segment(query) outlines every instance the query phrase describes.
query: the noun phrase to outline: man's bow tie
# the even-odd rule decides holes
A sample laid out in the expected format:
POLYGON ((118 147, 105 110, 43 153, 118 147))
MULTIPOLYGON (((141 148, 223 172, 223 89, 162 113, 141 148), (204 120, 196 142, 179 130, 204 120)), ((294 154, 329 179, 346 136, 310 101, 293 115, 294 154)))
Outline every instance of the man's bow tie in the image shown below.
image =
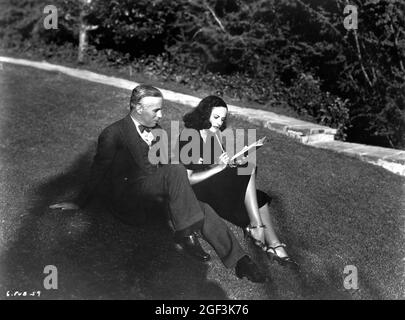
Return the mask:
POLYGON ((138 126, 138 127, 141 133, 145 132, 143 131, 151 132, 151 130, 156 128, 156 126, 154 127, 147 127, 141 124, 138 126))

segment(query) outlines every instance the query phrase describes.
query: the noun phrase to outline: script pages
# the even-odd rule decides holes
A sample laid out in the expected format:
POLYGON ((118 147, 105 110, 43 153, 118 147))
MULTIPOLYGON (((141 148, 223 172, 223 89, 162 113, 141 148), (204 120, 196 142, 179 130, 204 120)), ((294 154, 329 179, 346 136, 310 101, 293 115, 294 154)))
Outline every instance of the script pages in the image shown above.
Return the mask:
POLYGON ((260 139, 253 143, 248 146, 246 146, 234 155, 232 157, 230 160, 232 161, 243 155, 247 153, 252 149, 254 148, 257 149, 264 145, 264 143, 267 137, 266 136, 261 138, 260 139))

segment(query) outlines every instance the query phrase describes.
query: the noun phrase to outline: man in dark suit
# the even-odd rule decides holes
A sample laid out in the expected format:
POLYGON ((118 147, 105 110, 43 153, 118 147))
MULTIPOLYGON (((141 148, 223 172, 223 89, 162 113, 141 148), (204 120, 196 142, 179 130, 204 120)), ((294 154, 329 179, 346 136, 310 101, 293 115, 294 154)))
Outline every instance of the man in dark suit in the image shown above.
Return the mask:
POLYGON ((155 141, 152 129, 160 128, 159 123, 162 116, 163 97, 161 92, 152 86, 140 85, 133 90, 130 102, 130 113, 124 118, 114 123, 103 130, 98 139, 97 151, 92 165, 89 179, 85 187, 74 202, 59 203, 49 207, 53 209, 77 209, 84 206, 96 195, 108 200, 113 212, 124 220, 135 217, 142 211, 144 204, 160 200, 167 204, 171 224, 175 232, 175 241, 189 254, 202 261, 207 261, 210 257, 202 248, 195 233, 199 231, 217 253, 224 265, 229 268, 235 267, 236 275, 240 278, 246 277, 253 282, 265 282, 265 277, 253 262, 245 253, 233 234, 224 222, 209 205, 198 201, 190 185, 186 170, 182 164, 152 164, 148 157, 150 149, 155 141))

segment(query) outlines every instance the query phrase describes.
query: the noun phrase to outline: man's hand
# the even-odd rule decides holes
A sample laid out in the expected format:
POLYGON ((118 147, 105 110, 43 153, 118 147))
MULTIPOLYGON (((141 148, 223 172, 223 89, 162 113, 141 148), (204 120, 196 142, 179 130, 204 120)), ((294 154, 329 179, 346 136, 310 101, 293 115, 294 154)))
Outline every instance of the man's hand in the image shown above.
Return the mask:
POLYGON ((72 202, 60 202, 62 203, 57 203, 49 206, 50 209, 54 209, 69 210, 78 210, 79 208, 80 207, 76 204, 72 202))

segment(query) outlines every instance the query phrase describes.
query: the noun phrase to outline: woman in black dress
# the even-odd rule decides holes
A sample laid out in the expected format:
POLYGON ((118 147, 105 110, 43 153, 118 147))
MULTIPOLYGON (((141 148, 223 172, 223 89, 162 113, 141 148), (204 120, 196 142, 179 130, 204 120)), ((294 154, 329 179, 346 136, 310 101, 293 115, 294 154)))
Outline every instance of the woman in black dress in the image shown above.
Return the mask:
MULTIPOLYGON (((295 261, 288 256, 284 244, 280 242, 273 228, 269 209, 270 197, 262 191, 256 189, 256 168, 248 175, 238 175, 238 168, 230 163, 230 159, 221 142, 221 133, 226 127, 227 105, 222 99, 216 96, 209 96, 200 101, 199 105, 183 117, 185 128, 197 130, 200 144, 200 160, 196 163, 185 164, 191 184, 199 200, 209 204, 222 218, 242 228, 253 240, 255 244, 267 252, 268 256, 283 265, 296 265, 295 261), (204 159, 204 147, 206 153, 208 147, 211 157, 208 164, 204 159)), ((182 149, 192 141, 191 137, 185 141, 179 141, 180 147, 180 159, 183 152, 188 151, 182 149)), ((247 162, 245 158, 236 164, 241 166, 247 162)))

